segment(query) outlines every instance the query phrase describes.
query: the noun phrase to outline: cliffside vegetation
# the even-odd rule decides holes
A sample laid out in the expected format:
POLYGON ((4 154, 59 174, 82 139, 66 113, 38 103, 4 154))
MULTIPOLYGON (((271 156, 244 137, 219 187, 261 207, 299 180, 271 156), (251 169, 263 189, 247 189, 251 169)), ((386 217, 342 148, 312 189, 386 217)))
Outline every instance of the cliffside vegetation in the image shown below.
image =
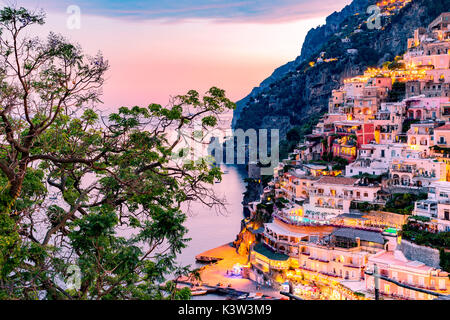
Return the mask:
MULTIPOLYGON (((327 110, 329 98, 333 89, 337 89, 341 84, 344 78, 354 76, 363 72, 368 67, 375 67, 387 62, 394 67, 397 57, 405 52, 408 38, 413 36, 413 31, 419 27, 425 27, 443 11, 448 11, 450 7, 450 0, 416 0, 406 5, 398 14, 382 19, 382 29, 368 30, 366 22, 369 16, 366 12, 367 7, 376 1, 354 0, 351 8, 340 13, 336 13, 329 17, 326 25, 310 31, 305 41, 301 56, 287 66, 283 66, 274 76, 265 80, 260 88, 256 88, 250 95, 238 103, 234 121, 234 128, 250 129, 267 128, 266 117, 288 118, 291 128, 298 127, 313 119, 323 112, 327 110), (319 58, 324 61, 318 63, 319 58)), ((390 96, 391 101, 400 100, 404 93, 404 86, 396 85, 390 96)), ((293 142, 287 139, 282 146, 284 150, 289 150, 293 142)))

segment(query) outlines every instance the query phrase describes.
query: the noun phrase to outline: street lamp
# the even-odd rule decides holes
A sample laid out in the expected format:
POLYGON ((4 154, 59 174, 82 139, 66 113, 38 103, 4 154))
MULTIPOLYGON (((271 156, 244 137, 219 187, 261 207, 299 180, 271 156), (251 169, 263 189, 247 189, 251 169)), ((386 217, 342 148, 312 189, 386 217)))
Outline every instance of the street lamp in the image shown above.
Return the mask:
POLYGON ((374 275, 375 292, 375 300, 380 300, 379 297, 379 275, 378 268, 377 264, 374 264, 374 270, 373 277, 374 275))

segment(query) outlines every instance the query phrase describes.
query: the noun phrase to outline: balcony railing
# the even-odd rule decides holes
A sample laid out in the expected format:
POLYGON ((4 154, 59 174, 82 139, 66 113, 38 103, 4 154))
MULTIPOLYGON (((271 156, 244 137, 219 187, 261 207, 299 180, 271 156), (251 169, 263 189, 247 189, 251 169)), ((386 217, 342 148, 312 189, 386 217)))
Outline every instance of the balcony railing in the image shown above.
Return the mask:
POLYGON ((324 259, 323 259, 316 257, 309 257, 310 260, 321 262, 325 263, 329 263, 331 261, 324 259))
POLYGON ((393 172, 411 173, 416 169, 412 167, 402 167, 392 166, 391 168, 393 172))
POLYGON ((316 203, 314 206, 318 208, 333 209, 343 210, 343 206, 332 206, 324 204, 320 204, 316 203))

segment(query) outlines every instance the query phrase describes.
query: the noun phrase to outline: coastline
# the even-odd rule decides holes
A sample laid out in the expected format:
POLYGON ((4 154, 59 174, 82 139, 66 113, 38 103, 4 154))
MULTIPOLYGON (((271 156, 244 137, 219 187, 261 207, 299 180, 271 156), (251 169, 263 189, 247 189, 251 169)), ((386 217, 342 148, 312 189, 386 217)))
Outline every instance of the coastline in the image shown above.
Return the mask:
POLYGON ((211 287, 229 288, 244 293, 261 293, 266 296, 278 299, 282 298, 279 292, 266 286, 263 286, 259 288, 257 283, 249 279, 244 278, 241 276, 236 276, 228 275, 227 271, 232 269, 237 264, 246 265, 248 261, 248 258, 237 254, 236 250, 232 245, 232 243, 228 243, 218 247, 199 254, 198 256, 215 258, 216 259, 221 259, 215 263, 208 264, 203 266, 200 271, 201 281, 201 285, 211 287), (219 287, 218 284, 222 284, 219 287))

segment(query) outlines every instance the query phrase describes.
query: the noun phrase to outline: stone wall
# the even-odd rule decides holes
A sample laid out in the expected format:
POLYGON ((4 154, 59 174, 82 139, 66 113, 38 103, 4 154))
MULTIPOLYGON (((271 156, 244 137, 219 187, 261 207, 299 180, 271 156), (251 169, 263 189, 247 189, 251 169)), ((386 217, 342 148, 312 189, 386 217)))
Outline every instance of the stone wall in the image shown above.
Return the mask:
POLYGON ((373 224, 374 225, 383 225, 397 228, 401 228, 403 225, 407 223, 408 216, 394 213, 390 212, 380 211, 370 211, 372 212, 362 214, 364 218, 369 219, 369 222, 373 224))
POLYGON ((405 240, 402 240, 399 248, 403 253, 407 259, 419 261, 429 266, 439 269, 440 267, 440 261, 439 250, 424 246, 420 246, 405 240))

